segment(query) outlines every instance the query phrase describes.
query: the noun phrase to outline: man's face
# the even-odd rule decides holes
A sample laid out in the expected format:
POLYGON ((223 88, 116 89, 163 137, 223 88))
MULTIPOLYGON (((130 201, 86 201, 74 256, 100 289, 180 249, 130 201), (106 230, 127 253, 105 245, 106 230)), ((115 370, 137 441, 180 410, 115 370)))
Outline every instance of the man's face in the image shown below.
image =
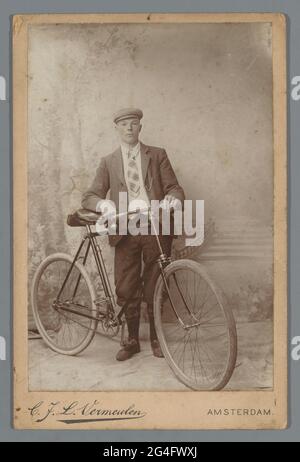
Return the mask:
POLYGON ((140 131, 142 127, 138 118, 128 118, 130 119, 125 119, 120 121, 116 123, 115 127, 119 135, 121 142, 129 144, 134 146, 138 141, 140 131))

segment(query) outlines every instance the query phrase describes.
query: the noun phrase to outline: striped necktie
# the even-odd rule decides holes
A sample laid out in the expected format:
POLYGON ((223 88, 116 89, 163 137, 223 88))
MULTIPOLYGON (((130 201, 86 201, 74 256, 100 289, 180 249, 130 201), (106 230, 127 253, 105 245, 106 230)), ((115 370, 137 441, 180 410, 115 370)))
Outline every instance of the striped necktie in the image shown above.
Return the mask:
POLYGON ((133 195, 138 196, 138 195, 140 191, 140 187, 139 172, 138 167, 135 156, 132 150, 128 150, 128 168, 127 172, 128 182, 128 187, 130 191, 133 195))

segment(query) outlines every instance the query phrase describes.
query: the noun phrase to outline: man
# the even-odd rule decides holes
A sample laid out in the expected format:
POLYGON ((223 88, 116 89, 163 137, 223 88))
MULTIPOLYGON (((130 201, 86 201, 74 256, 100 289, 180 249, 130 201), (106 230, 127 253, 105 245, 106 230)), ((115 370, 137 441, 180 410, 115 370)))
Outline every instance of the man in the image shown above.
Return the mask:
MULTIPOLYGON (((139 141, 139 135, 142 127, 141 122, 143 115, 141 109, 127 108, 117 112, 113 119, 120 142, 120 147, 115 151, 107 156, 102 158, 91 188, 83 196, 82 207, 94 211, 99 210, 99 200, 105 199, 110 189, 110 199, 118 206, 120 192, 128 192, 128 203, 138 200, 142 200, 149 205, 151 200, 163 200, 171 208, 177 200, 184 202, 184 193, 178 182, 166 153, 164 149, 145 145, 139 141)), ((128 330, 128 343, 117 353, 116 360, 125 361, 140 351, 139 337, 140 307, 142 299, 146 301, 149 320, 151 345, 154 356, 163 357, 158 341, 154 323, 153 308, 153 298, 155 285, 159 274, 159 270, 156 260, 160 253, 154 235, 141 235, 135 236, 129 234, 125 236, 117 235, 109 235, 109 243, 115 247, 115 263, 114 267, 116 291, 118 304, 125 307, 125 314, 128 330), (142 259, 144 264, 142 273, 142 259)), ((160 242, 165 253, 170 256, 172 240, 172 235, 160 236, 160 242)))

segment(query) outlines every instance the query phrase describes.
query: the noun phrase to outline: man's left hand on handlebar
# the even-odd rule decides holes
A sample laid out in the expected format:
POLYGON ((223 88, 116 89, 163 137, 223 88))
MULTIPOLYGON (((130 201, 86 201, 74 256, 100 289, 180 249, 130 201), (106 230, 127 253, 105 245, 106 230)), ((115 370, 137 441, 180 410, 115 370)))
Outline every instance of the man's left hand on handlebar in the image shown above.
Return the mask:
POLYGON ((161 204, 163 209, 168 210, 172 208, 172 209, 177 210, 181 209, 181 203, 179 199, 170 194, 167 194, 164 198, 161 204))

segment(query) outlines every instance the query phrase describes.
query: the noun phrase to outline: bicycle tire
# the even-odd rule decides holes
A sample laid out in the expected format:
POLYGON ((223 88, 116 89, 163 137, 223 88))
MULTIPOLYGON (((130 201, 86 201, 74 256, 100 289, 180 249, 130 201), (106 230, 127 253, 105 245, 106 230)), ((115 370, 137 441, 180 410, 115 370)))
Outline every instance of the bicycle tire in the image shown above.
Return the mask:
MULTIPOLYGON (((154 297, 154 313, 156 329, 159 341, 166 360, 176 377, 189 388, 196 390, 220 390, 225 387, 231 377, 235 367, 237 355, 237 334, 235 321, 231 309, 225 302, 224 297, 221 291, 210 278, 205 268, 200 264, 192 260, 182 259, 171 263, 164 269, 166 280, 169 286, 170 277, 180 273, 180 271, 187 270, 198 275, 208 286, 215 300, 217 308, 224 318, 224 325, 226 329, 226 334, 228 338, 227 349, 227 359, 220 374, 210 383, 202 383, 201 380, 205 382, 202 376, 204 369, 203 363, 201 373, 199 372, 199 377, 188 375, 184 369, 174 359, 174 345, 172 350, 171 343, 175 344, 174 339, 170 340, 168 332, 168 326, 171 322, 163 322, 163 303, 171 305, 162 276, 158 279, 155 290, 154 297)), ((199 342, 198 352, 204 348, 197 333, 195 343, 199 342)), ((210 330, 213 324, 203 323, 203 329, 210 330)), ((210 355, 216 349, 215 340, 212 348, 210 347, 210 355)), ((215 330, 220 329, 221 324, 215 323, 215 330)), ((183 328, 178 321, 179 327, 176 327, 177 331, 183 328)), ((177 349, 181 346, 178 339, 178 344, 177 349)), ((220 354, 225 354, 220 349, 220 354)), ((176 318, 173 311, 173 318, 176 318)), ((173 277, 177 285, 176 278, 173 277)), ((201 370, 200 365, 197 369, 201 370)), ((195 352, 198 347, 195 346, 195 352)), ((196 328, 200 329, 201 325, 196 328)))
MULTIPOLYGON (((52 263, 60 261, 72 265, 73 259, 70 255, 62 253, 56 253, 49 256, 40 264, 35 273, 32 284, 31 296, 32 306, 32 310, 37 329, 45 342, 51 349, 61 354, 68 355, 77 355, 87 348, 93 339, 97 329, 98 321, 88 319, 89 325, 84 327, 80 321, 77 322, 78 325, 84 328, 83 337, 77 345, 70 348, 64 348, 61 346, 56 345, 47 331, 44 320, 39 311, 38 291, 42 276, 52 263)), ((90 300, 91 305, 90 314, 94 317, 98 314, 98 309, 94 302, 96 299, 94 289, 87 272, 81 263, 77 261, 74 265, 74 267, 84 279, 90 300)), ((62 317, 70 321, 72 315, 70 315, 69 319, 65 313, 62 317)))

